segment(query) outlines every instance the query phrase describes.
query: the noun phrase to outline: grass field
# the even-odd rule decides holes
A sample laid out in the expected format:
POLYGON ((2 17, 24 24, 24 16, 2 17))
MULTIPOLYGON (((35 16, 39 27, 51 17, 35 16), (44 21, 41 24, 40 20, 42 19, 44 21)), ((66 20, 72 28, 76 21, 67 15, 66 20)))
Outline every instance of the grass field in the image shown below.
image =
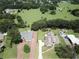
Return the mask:
POLYGON ((51 50, 45 53, 43 53, 43 58, 46 59, 59 59, 58 55, 57 57, 55 50, 54 52, 54 49, 51 49, 51 50))
POLYGON ((50 13, 48 12, 44 14, 41 13, 39 9, 38 7, 38 9, 34 9, 26 10, 26 9, 19 13, 19 14, 22 18, 22 19, 28 23, 30 25, 34 22, 40 20, 42 18, 47 18, 48 20, 53 19, 57 19, 57 18, 69 20, 79 19, 79 17, 76 17, 72 15, 68 12, 66 11, 68 10, 72 10, 77 8, 78 9, 79 9, 79 5, 75 5, 68 3, 59 3, 59 8, 63 9, 61 10, 63 11, 59 11, 57 10, 55 15, 48 14, 50 13))
POLYGON ((9 48, 9 47, 5 49, 5 51, 3 53, 3 59, 14 59, 12 58, 16 59, 17 55, 17 48, 15 44, 12 48, 9 48))
POLYGON ((11 43, 11 41, 9 37, 7 36, 5 36, 5 41, 4 39, 5 44, 4 42, 6 49, 5 47, 4 52, 0 53, 0 57, 4 59, 16 59, 17 55, 17 45, 13 44, 11 48, 10 41, 11 43))

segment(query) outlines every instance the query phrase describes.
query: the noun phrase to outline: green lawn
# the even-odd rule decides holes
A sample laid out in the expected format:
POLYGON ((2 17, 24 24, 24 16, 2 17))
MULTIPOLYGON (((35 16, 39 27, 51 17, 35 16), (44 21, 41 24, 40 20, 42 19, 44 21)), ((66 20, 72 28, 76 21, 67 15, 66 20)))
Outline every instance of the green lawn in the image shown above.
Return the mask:
POLYGON ((46 59, 59 59, 58 55, 57 57, 55 50, 54 52, 54 49, 51 49, 51 50, 45 53, 43 53, 43 58, 46 59))
POLYGON ((69 20, 79 19, 79 17, 76 17, 72 15, 68 12, 66 11, 68 10, 72 10, 78 8, 79 10, 79 5, 75 5, 68 3, 59 3, 59 8, 63 9, 61 10, 63 11, 56 11, 56 14, 54 15, 49 14, 49 12, 48 12, 44 14, 41 13, 39 9, 38 7, 38 9, 34 9, 26 10, 26 9, 20 12, 19 14, 25 22, 26 20, 27 22, 27 23, 31 25, 32 23, 41 19, 41 18, 45 18, 45 16, 48 20, 51 19, 55 19, 59 18, 69 20))
POLYGON ((12 58, 16 59, 17 55, 17 48, 15 44, 12 48, 6 47, 5 51, 3 53, 3 59, 12 59, 12 58))
POLYGON ((29 52, 28 54, 24 52, 24 59, 29 59, 29 52))
POLYGON ((10 44, 11 41, 9 37, 7 36, 6 36, 4 41, 5 43, 5 47, 6 47, 3 53, 2 51, 2 54, 0 54, 3 59, 16 59, 17 55, 17 45, 13 44, 11 49, 10 44))

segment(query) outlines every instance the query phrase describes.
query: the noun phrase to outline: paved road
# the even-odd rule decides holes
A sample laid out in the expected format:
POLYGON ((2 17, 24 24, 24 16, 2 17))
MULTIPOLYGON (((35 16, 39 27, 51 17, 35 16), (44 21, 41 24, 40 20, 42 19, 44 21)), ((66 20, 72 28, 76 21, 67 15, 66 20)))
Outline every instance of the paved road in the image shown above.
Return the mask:
POLYGON ((31 51, 30 52, 29 59, 35 59, 35 50, 37 39, 37 34, 38 33, 34 32, 33 33, 32 41, 30 43, 30 47, 31 51))

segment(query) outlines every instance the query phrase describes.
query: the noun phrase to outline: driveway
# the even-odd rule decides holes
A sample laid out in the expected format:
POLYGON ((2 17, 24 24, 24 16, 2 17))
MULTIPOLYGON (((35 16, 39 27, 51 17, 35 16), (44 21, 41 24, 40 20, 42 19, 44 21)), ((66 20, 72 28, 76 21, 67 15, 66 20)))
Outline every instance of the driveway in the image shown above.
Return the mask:
POLYGON ((39 52, 38 59, 43 59, 42 52, 42 47, 44 46, 44 42, 43 44, 42 40, 37 41, 39 42, 39 52))
POLYGON ((37 33, 35 32, 33 32, 32 41, 30 43, 30 52, 29 59, 35 59, 35 51, 37 39, 37 33))
POLYGON ((23 42, 18 44, 17 47, 17 59, 25 59, 23 58, 24 56, 23 57, 24 53, 23 55, 24 51, 23 49, 25 44, 26 44, 24 40, 23 42))

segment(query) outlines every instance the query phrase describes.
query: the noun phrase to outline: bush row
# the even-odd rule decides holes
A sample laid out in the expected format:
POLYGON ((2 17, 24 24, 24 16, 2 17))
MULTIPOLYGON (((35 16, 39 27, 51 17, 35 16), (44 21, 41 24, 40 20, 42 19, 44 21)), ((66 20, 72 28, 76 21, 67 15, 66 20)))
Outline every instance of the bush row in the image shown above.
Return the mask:
POLYGON ((35 22, 31 25, 31 29, 35 31, 40 30, 38 29, 49 28, 57 28, 64 29, 62 28, 68 29, 72 29, 78 32, 79 32, 78 29, 79 31, 79 25, 78 27, 79 23, 79 20, 78 19, 76 20, 69 20, 71 21, 59 19, 49 20, 43 19, 45 20, 40 20, 36 22, 35 22))

